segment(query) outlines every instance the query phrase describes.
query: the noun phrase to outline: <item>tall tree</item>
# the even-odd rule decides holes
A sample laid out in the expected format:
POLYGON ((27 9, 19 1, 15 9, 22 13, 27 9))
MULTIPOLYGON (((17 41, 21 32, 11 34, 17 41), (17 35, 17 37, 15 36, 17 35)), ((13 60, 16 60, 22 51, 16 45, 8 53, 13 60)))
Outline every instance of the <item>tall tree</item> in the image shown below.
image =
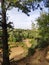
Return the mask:
POLYGON ((3 65, 10 65, 9 59, 9 55, 8 44, 8 37, 7 28, 6 15, 5 2, 5 0, 1 0, 1 4, 2 12, 2 37, 3 49, 3 65))
POLYGON ((9 6, 14 6, 18 7, 23 10, 23 12, 27 14, 27 16, 29 11, 30 11, 27 7, 22 5, 23 4, 20 4, 18 0, 0 0, 1 2, 2 13, 1 11, 0 13, 2 17, 0 23, 2 24, 0 26, 2 26, 2 37, 3 49, 3 64, 1 65, 10 65, 9 59, 9 55, 8 44, 8 37, 7 26, 8 26, 6 18, 6 11, 11 7, 9 6))

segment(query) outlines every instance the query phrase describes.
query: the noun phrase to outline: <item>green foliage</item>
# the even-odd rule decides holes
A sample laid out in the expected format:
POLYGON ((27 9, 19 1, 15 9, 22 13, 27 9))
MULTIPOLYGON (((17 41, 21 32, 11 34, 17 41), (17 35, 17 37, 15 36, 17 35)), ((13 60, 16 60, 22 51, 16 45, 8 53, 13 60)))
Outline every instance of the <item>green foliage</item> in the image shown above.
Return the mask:
POLYGON ((39 41, 40 44, 39 47, 44 47, 49 44, 49 14, 44 14, 46 13, 42 14, 41 15, 38 19, 37 21, 39 26, 38 30, 39 28, 39 34, 41 37, 39 41))
MULTIPOLYGON (((12 9, 9 7, 14 7, 12 6, 17 7, 23 11, 21 12, 23 12, 29 16, 28 12, 30 12, 30 8, 29 10, 25 3, 23 4, 24 3, 20 4, 22 3, 17 0, 2 0, 1 4, 2 12, 2 17, 1 15, 2 20, 2 24, 3 36, 4 36, 6 37, 2 37, 3 47, 3 65, 10 65, 9 58, 8 43, 8 37, 7 26, 6 13, 8 9, 12 9), (24 5, 25 5, 25 6, 24 7, 24 5)), ((21 34, 19 34, 19 38, 21 41, 22 37, 21 39, 21 34)), ((34 7, 32 7, 33 9, 34 11, 34 7)), ((10 40, 12 38, 11 36, 10 40)))
POLYGON ((34 0, 28 0, 28 2, 32 2, 34 0))
POLYGON ((39 41, 37 46, 36 47, 42 50, 43 49, 49 45, 49 42, 48 44, 46 39, 45 41, 42 37, 39 41))
POLYGON ((22 46, 20 47, 26 48, 26 46, 24 42, 20 42, 15 45, 20 46, 22 46))
POLYGON ((29 42, 32 44, 31 48, 35 48, 37 45, 37 40, 33 39, 29 42))
POLYGON ((16 42, 23 41, 23 39, 30 38, 32 38, 32 33, 29 32, 33 32, 31 30, 27 30, 19 29, 14 29, 14 33, 13 31, 9 32, 10 38, 9 36, 9 41, 13 42, 11 41, 16 42))
POLYGON ((35 53, 35 49, 33 48, 29 48, 28 51, 28 56, 30 56, 34 54, 35 53))

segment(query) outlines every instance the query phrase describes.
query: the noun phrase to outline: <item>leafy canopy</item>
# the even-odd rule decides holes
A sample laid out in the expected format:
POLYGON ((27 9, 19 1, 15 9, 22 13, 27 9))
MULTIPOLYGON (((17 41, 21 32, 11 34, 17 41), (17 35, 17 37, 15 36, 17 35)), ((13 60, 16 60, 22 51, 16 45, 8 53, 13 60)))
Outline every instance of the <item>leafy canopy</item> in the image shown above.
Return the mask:
POLYGON ((47 45, 48 43, 49 45, 49 14, 44 13, 42 14, 41 15, 37 20, 38 26, 39 26, 38 30, 39 28, 39 34, 41 37, 40 42, 39 40, 40 46, 42 46, 43 47, 47 45))

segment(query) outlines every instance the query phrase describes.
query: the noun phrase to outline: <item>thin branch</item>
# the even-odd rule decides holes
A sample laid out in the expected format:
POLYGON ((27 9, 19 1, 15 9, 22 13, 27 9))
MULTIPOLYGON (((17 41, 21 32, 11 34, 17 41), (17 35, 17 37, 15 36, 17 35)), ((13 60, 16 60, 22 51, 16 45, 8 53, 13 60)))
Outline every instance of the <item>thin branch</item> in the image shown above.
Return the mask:
POLYGON ((6 9, 7 11, 9 7, 10 7, 11 3, 10 2, 6 9))

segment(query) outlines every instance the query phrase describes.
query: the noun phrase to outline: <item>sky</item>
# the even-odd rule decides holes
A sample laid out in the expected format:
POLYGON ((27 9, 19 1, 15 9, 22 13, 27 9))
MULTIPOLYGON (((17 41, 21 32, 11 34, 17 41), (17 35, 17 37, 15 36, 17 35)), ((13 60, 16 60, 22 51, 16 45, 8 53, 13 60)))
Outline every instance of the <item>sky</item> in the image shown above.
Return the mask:
POLYGON ((31 16, 27 16, 24 12, 23 14, 20 10, 18 13, 17 8, 14 8, 10 11, 8 11, 9 21, 13 22, 15 28, 16 28, 29 29, 31 29, 32 25, 31 27, 33 21, 34 23, 36 18, 37 20, 38 16, 39 18, 40 12, 37 10, 33 12, 33 11, 29 13, 30 15, 31 16))
MULTIPOLYGON (((8 22, 11 21, 9 22, 13 22, 14 28, 18 28, 21 29, 19 28, 24 29, 31 29, 32 28, 32 24, 34 21, 35 25, 37 21, 35 20, 40 16, 41 10, 40 9, 34 10, 36 11, 31 10, 30 14, 29 12, 30 16, 28 16, 24 13, 22 13, 21 9, 18 13, 18 8, 14 8, 14 6, 11 10, 7 10, 7 15, 8 13, 7 17, 8 15, 8 22)), ((43 11, 47 11, 46 12, 48 11, 46 7, 45 9, 43 2, 40 3, 40 4, 43 9, 43 11)), ((0 5, 1 7, 1 2, 0 5)), ((1 9, 0 8, 0 10, 1 10, 1 9)))
MULTIPOLYGON (((7 15, 8 13, 7 17, 8 15, 8 22, 11 21, 9 22, 13 22, 14 28, 16 28, 21 29, 19 28, 24 29, 31 29, 32 28, 32 24, 34 21, 35 25, 37 21, 35 20, 40 16, 41 10, 40 9, 34 10, 36 11, 31 10, 30 14, 29 12, 30 16, 28 16, 24 13, 22 13, 21 9, 18 13, 18 8, 14 8, 14 6, 11 10, 7 10, 7 15)), ((40 4, 43 9, 43 11, 46 11, 47 13, 47 10, 44 6, 42 1, 40 4)), ((0 4, 1 6, 1 2, 0 4)))
MULTIPOLYGON (((13 22, 14 28, 29 29, 33 28, 32 27, 31 24, 32 26, 32 22, 36 23, 36 20, 40 15, 41 10, 39 9, 38 9, 34 11, 31 10, 30 14, 29 12, 30 16, 28 16, 24 13, 22 13, 21 9, 18 13, 18 8, 14 8, 12 9, 7 11, 7 14, 9 15, 7 15, 9 19, 8 22, 10 21, 13 22)), ((41 3, 41 7, 43 8, 43 11, 47 11, 47 10, 43 5, 43 3, 41 3)))

